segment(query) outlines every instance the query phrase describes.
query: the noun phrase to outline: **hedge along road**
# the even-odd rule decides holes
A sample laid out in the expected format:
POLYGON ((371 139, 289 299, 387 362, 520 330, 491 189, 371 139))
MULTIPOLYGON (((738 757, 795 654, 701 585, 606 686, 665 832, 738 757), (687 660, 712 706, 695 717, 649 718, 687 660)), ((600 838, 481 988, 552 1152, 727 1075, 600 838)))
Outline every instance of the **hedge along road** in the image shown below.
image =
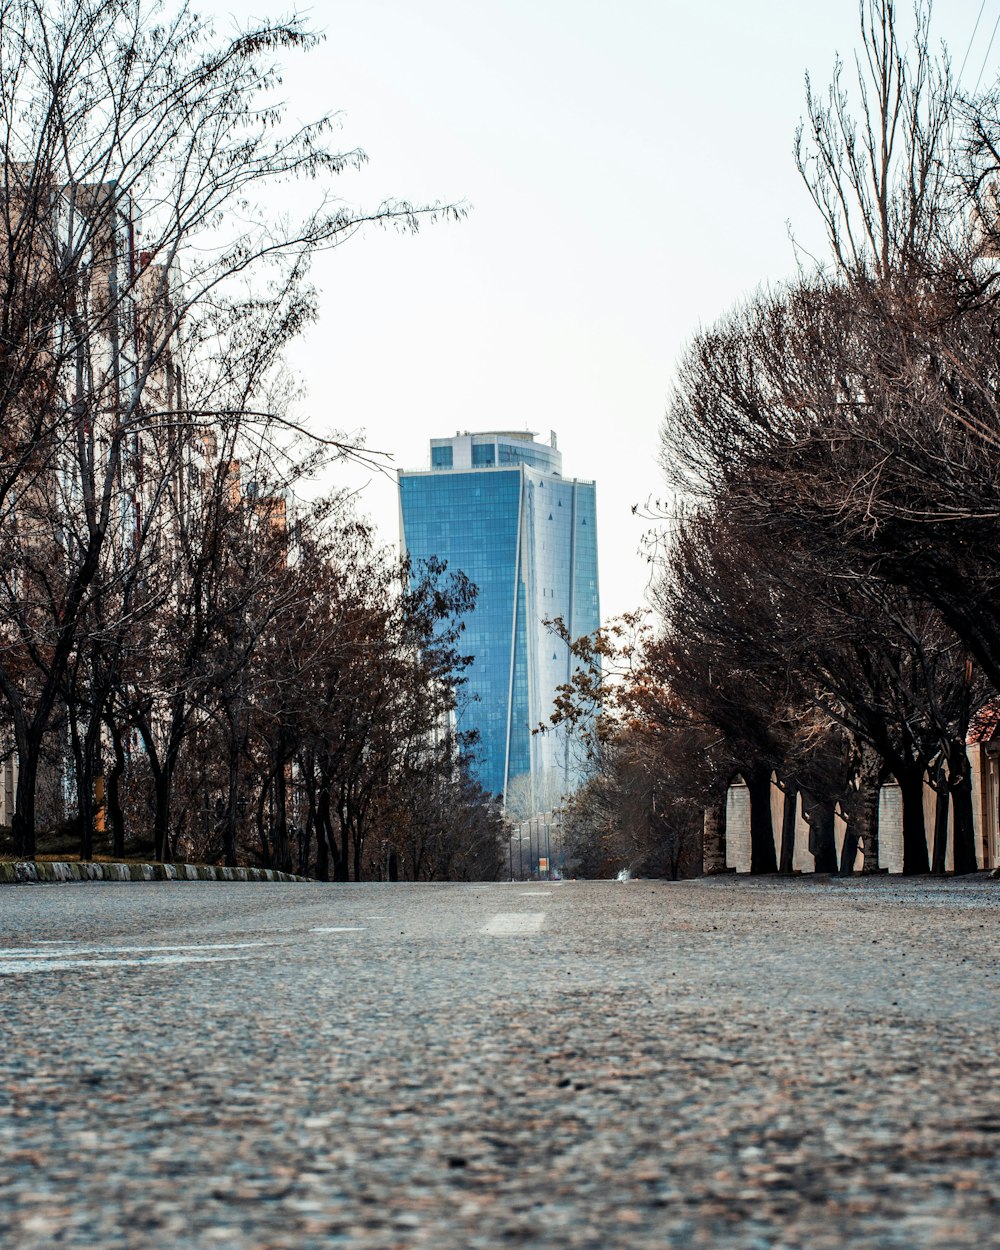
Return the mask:
POLYGON ((810 1247, 994 1246, 1000 1197, 1000 999, 996 958, 1000 886, 987 880, 873 881, 742 880, 479 886, 164 883, 153 889, 99 883, 13 888, 0 893, 0 988, 4 1041, 0 1054, 0 1243, 25 1250, 59 1247, 310 1250, 329 1247, 810 1247))

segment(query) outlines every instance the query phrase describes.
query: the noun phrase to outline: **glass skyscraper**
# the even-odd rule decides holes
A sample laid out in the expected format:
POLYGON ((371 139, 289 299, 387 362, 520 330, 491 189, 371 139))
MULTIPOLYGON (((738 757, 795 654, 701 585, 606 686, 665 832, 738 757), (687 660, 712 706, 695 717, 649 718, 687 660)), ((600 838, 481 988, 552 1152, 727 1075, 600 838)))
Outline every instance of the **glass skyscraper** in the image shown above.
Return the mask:
POLYGON ((552 797, 572 787, 574 766, 564 734, 532 735, 532 729, 549 719, 556 687, 570 679, 572 668, 568 647, 545 627, 544 620, 561 616, 574 638, 599 626, 595 483, 562 478, 562 459, 553 434, 546 445, 527 432, 496 431, 431 440, 430 470, 398 472, 403 545, 414 561, 436 556, 446 560, 450 570, 464 572, 479 589, 475 610, 467 619, 463 650, 474 656, 458 717, 460 730, 478 730, 476 776, 489 792, 506 795, 517 778, 525 778, 534 800, 548 807, 552 797))

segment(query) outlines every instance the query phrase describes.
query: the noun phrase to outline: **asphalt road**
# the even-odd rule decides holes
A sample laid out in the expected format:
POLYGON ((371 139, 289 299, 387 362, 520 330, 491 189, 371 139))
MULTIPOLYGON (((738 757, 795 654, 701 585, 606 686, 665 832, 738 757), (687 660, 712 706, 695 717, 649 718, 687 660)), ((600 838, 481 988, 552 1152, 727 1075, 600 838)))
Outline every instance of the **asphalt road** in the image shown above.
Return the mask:
POLYGON ((624 1247, 805 1248, 1000 1246, 1000 883, 980 879, 915 883, 883 879, 863 882, 735 881, 403 886, 168 884, 7 887, 0 895, 0 1245, 17 1250, 85 1247, 89 1250, 317 1250, 324 1248, 624 1247))

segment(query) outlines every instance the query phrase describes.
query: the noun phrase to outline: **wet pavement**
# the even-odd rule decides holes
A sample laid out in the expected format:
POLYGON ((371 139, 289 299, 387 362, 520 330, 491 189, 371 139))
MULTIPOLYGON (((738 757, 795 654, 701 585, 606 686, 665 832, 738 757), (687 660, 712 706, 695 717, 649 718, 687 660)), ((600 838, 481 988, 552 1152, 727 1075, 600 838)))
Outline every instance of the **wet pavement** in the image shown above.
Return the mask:
POLYGON ((634 1247, 800 1248, 1000 1246, 1000 883, 979 878, 950 881, 723 880, 686 883, 555 883, 486 885, 78 884, 7 887, 0 894, 0 1244, 22 1250, 76 1247, 104 1250, 317 1250, 321 1248, 634 1247))

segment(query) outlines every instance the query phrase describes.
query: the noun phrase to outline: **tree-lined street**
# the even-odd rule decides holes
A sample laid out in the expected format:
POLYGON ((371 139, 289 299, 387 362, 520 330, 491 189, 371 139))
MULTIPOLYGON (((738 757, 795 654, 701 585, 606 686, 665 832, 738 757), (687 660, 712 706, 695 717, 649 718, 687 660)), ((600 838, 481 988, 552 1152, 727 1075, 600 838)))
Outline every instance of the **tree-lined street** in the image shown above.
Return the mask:
POLYGON ((0 1241, 23 1250, 69 1247, 273 1250, 331 1247, 836 1247, 993 1245, 1000 1194, 997 969, 990 950, 1000 896, 990 881, 908 882, 882 880, 468 885, 73 885, 5 890, 0 953, 5 1036, 0 1131, 0 1241))

